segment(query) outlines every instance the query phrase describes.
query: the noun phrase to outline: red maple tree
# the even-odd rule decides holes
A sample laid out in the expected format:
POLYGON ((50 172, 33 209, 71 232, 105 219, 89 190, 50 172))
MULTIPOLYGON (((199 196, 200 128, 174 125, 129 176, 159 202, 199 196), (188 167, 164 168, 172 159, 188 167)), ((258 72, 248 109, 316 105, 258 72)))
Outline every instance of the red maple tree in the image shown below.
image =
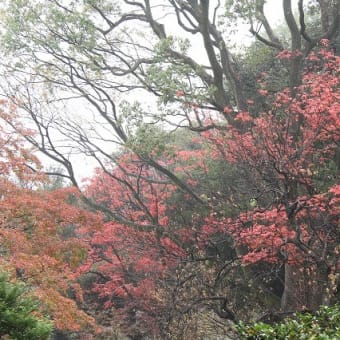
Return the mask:
POLYGON ((71 188, 48 191, 42 189, 47 179, 40 170, 41 166, 33 151, 27 148, 23 137, 33 133, 21 124, 14 107, 3 101, 0 107, 0 166, 1 170, 0 183, 1 206, 0 211, 0 241, 1 253, 0 264, 2 269, 12 274, 13 279, 24 280, 33 290, 33 294, 40 298, 42 312, 50 315, 54 322, 55 327, 60 329, 79 330, 89 326, 95 327, 94 319, 90 317, 79 309, 76 301, 81 302, 82 298, 82 292, 77 281, 77 268, 86 257, 87 245, 77 235, 77 228, 87 226, 92 229, 100 226, 101 220, 100 216, 89 212, 75 204, 69 204, 71 198, 75 199, 79 194, 71 188))
MULTIPOLYGON (((227 135, 220 135, 217 131, 205 133, 215 146, 215 157, 225 157, 227 162, 235 164, 249 173, 248 183, 253 188, 252 201, 256 208, 241 214, 237 220, 226 219, 219 224, 222 231, 231 233, 238 244, 246 246, 247 250, 243 257, 244 263, 255 263, 261 261, 285 263, 285 280, 282 306, 283 310, 315 309, 322 303, 328 302, 337 285, 334 281, 334 277, 339 277, 338 247, 339 241, 338 225, 339 221, 339 185, 335 183, 339 168, 338 159, 340 137, 339 72, 340 59, 326 49, 321 49, 318 54, 312 54, 309 58, 309 71, 304 74, 301 85, 293 89, 285 89, 274 96, 271 112, 262 113, 254 119, 249 112, 238 112, 234 119, 242 122, 242 128, 230 128, 227 135), (338 170, 329 171, 333 167, 338 170)), ((206 229, 212 231, 212 225, 207 224, 206 229)))
MULTIPOLYGON (((246 196, 251 198, 250 204, 244 204, 238 217, 224 216, 215 197, 207 198, 207 205, 211 210, 211 214, 203 224, 204 215, 193 217, 190 225, 179 226, 172 212, 177 209, 169 203, 176 190, 175 186, 145 164, 144 160, 129 152, 123 154, 118 166, 106 174, 100 170, 88 185, 88 194, 96 201, 122 216, 121 221, 109 222, 91 238, 92 253, 82 271, 94 271, 99 277, 93 291, 105 298, 105 307, 116 306, 115 314, 131 332, 131 327, 156 334, 159 330, 159 314, 167 315, 169 308, 169 296, 159 289, 163 282, 170 281, 181 264, 191 258, 193 244, 198 252, 205 253, 211 239, 225 235, 233 239, 243 266, 250 266, 260 262, 285 264, 284 290, 281 307, 286 311, 302 309, 314 309, 333 298, 339 278, 339 264, 338 260, 339 244, 338 221, 339 215, 339 186, 335 182, 332 168, 339 145, 339 58, 325 49, 309 58, 309 70, 305 72, 301 86, 281 91, 272 98, 272 110, 255 116, 248 112, 237 112, 233 118, 234 124, 224 129, 210 129, 203 133, 205 146, 209 143, 209 149, 186 150, 175 153, 177 158, 163 157, 162 162, 179 173, 186 174, 186 182, 199 188, 201 183, 193 175, 197 169, 207 173, 206 159, 224 160, 226 164, 235 166, 250 177, 244 179, 251 190, 246 196), (327 179, 322 177, 329 171, 329 175, 327 179)), ((207 296, 196 300, 221 299, 216 296, 207 296)), ((225 204, 236 206, 231 195, 225 204)), ((235 111, 225 109, 225 113, 232 115, 235 111)))

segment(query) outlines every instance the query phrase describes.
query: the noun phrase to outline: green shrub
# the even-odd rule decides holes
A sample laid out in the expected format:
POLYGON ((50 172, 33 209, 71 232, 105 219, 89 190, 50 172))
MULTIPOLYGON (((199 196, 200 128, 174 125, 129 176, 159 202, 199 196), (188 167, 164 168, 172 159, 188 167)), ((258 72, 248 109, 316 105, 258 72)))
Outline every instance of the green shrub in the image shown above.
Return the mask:
POLYGON ((5 275, 0 275, 0 338, 5 335, 11 339, 26 340, 44 340, 49 338, 52 330, 52 323, 46 319, 39 318, 33 314, 38 310, 38 303, 26 294, 27 290, 24 285, 9 282, 5 275))
POLYGON ((288 318, 280 323, 271 325, 261 322, 248 325, 241 323, 237 326, 238 331, 242 339, 257 340, 277 340, 283 339, 288 340, 304 339, 307 340, 327 340, 340 339, 340 304, 335 305, 331 307, 322 306, 315 314, 307 313, 297 313, 292 318, 288 318))

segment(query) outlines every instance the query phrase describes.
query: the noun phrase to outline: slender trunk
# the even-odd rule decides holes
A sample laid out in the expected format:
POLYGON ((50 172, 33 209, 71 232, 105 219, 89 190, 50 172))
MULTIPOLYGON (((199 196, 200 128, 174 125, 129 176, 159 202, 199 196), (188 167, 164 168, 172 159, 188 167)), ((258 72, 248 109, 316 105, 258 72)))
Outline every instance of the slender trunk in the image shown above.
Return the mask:
MULTIPOLYGON (((294 253, 288 253, 285 265, 284 286, 284 290, 281 301, 281 307, 284 312, 292 312, 305 310, 316 311, 324 301, 328 279, 328 269, 325 263, 320 260, 311 259, 306 251, 297 248, 294 253), (300 259, 300 263, 294 263, 294 260, 300 259), (303 253, 298 254, 299 251, 303 253)), ((297 181, 292 181, 289 186, 287 193, 288 198, 286 206, 286 211, 290 230, 300 234, 300 229, 299 223, 296 219, 297 205, 291 202, 296 202, 299 195, 299 189, 297 181)), ((300 124, 295 125, 296 130, 293 134, 294 139, 298 139, 300 124)), ((317 247, 322 246, 315 243, 310 246, 317 247)), ((296 239, 300 239, 299 234, 296 239)))
POLYGON ((321 265, 314 265, 307 267, 308 266, 290 264, 286 263, 285 268, 285 274, 284 281, 285 285, 281 303, 282 310, 285 312, 292 312, 304 310, 308 310, 313 311, 318 309, 321 304, 327 303, 326 289, 328 276, 327 269, 321 265))

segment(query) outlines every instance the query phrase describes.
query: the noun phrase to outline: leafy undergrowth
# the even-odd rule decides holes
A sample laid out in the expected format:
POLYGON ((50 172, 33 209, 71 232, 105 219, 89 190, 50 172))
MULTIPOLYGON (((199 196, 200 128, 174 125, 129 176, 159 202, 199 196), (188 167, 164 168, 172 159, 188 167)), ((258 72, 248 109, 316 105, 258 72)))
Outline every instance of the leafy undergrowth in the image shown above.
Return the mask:
POLYGON ((257 340, 285 339, 286 340, 306 339, 310 340, 314 339, 323 340, 340 339, 340 304, 337 304, 331 307, 323 306, 315 314, 307 313, 298 313, 282 322, 271 325, 261 322, 248 325, 240 323, 237 328, 242 339, 257 340))

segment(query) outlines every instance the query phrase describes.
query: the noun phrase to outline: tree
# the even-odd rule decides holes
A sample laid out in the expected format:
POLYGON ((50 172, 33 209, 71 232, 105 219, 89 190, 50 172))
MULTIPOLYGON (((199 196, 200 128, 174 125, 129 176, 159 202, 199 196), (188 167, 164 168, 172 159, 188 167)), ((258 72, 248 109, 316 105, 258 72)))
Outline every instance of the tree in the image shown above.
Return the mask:
MULTIPOLYGON (((131 336, 139 336, 144 334, 165 335, 168 324, 173 316, 170 308, 174 306, 164 295, 168 292, 162 286, 164 280, 174 281, 172 277, 181 260, 190 252, 190 248, 185 237, 190 238, 188 232, 169 220, 173 206, 166 202, 177 188, 163 177, 156 177, 153 169, 140 162, 133 153, 127 152, 120 155, 119 167, 112 169, 112 173, 104 173, 100 168, 94 177, 88 183, 87 195, 97 204, 101 204, 117 215, 129 216, 131 221, 128 225, 121 222, 107 222, 104 228, 94 234, 90 234, 89 241, 92 250, 83 268, 84 273, 88 272, 97 276, 93 290, 103 302, 105 308, 115 307, 114 316, 117 323, 131 336), (132 195, 134 187, 138 188, 138 194, 132 195), (139 231, 135 225, 142 225, 139 231)), ((177 159, 171 159, 175 166, 177 159)), ((172 289, 173 283, 168 287, 168 291, 172 289)))
MULTIPOLYGON (((161 230, 153 229, 160 239, 156 241, 151 234, 116 225, 110 225, 103 235, 98 232, 99 261, 109 261, 110 273, 103 286, 114 284, 116 288, 104 289, 99 285, 99 291, 114 297, 116 289, 124 287, 130 280, 124 276, 129 275, 136 288, 139 277, 134 275, 134 265, 139 266, 139 259, 147 264, 148 278, 153 277, 153 283, 158 281, 153 275, 159 271, 155 269, 162 261, 167 262, 163 257, 164 248, 169 251, 162 243, 168 236, 173 241, 171 254, 177 256, 176 267, 185 257, 199 262, 199 253, 186 246, 183 238, 195 245, 214 240, 210 236, 224 234, 231 236, 240 247, 247 247, 238 256, 247 265, 261 262, 285 264, 284 292, 282 298, 282 309, 287 312, 303 309, 316 310, 320 304, 333 300, 338 284, 338 261, 337 257, 339 238, 337 230, 338 220, 337 207, 339 203, 338 185, 335 184, 336 170, 332 170, 333 158, 338 146, 339 133, 338 100, 338 59, 325 49, 320 54, 311 56, 315 69, 306 73, 303 78, 303 83, 296 91, 294 98, 290 96, 289 88, 277 93, 271 113, 262 113, 257 119, 245 112, 239 113, 235 119, 249 123, 247 132, 243 126, 229 130, 229 135, 219 131, 205 131, 205 136, 213 149, 210 155, 217 160, 225 157, 227 163, 235 164, 242 174, 247 174, 246 183, 252 190, 245 193, 251 204, 239 207, 241 213, 237 219, 217 214, 217 202, 212 200, 211 216, 202 228, 203 214, 188 222, 197 228, 194 232, 184 225, 180 239, 173 234, 179 219, 171 218, 171 198, 174 188, 166 192, 165 187, 171 188, 169 183, 159 180, 151 184, 146 170, 141 170, 142 163, 130 158, 130 162, 120 167, 134 175, 133 181, 138 181, 139 197, 143 197, 144 209, 156 200, 157 206, 152 205, 152 211, 160 213, 156 217, 164 222, 158 222, 161 230), (103 242, 114 249, 102 256, 103 242), (112 267, 115 262, 125 270, 117 281, 117 273, 122 270, 112 267), (320 188, 320 173, 328 172, 328 178, 323 180, 320 188), (293 123, 299 119, 301 125, 298 134, 293 123), (166 194, 163 199, 158 199, 157 189, 166 194), (123 251, 130 255, 122 259, 119 254, 123 251), (110 274, 116 279, 110 279, 110 274)), ((93 192, 92 197, 99 203, 104 203, 112 210, 123 208, 130 210, 130 216, 136 216, 135 222, 143 223, 146 218, 139 203, 127 198, 126 189, 117 187, 109 178, 118 178, 120 169, 105 177, 101 174, 91 185, 93 192)), ((181 172, 189 175, 186 181, 199 169, 205 168, 209 155, 198 147, 194 152, 184 151, 170 160, 163 159, 168 165, 181 164, 181 172), (182 163, 178 162, 183 157, 182 163)), ((212 294, 212 288, 206 299, 224 299, 212 294)), ((205 260, 217 259, 205 256, 205 260)), ((124 182, 128 180, 123 171, 124 182)), ((144 296, 143 303, 149 300, 144 296)), ((194 300, 193 292, 189 297, 194 300)), ((139 300, 133 295, 134 302, 139 300)), ((107 272, 103 267, 100 272, 107 272)), ((197 272, 193 277, 197 280, 197 272)))
MULTIPOLYGON (((213 244, 216 259, 229 263, 215 245, 221 234, 233 245, 236 256, 231 262, 244 280, 233 281, 238 285, 249 280, 253 270, 238 266, 243 259, 268 260, 260 251, 266 245, 262 236, 258 245, 248 242, 249 234, 281 215, 280 224, 275 230, 286 231, 278 237, 288 243, 274 249, 283 257, 277 263, 284 263, 285 287, 283 309, 301 309, 306 303, 295 304, 291 298, 302 292, 299 285, 302 277, 292 268, 297 265, 289 260, 295 254, 307 261, 306 272, 322 264, 332 271, 322 276, 327 283, 336 272, 334 260, 337 249, 336 216, 337 188, 332 180, 340 166, 330 158, 338 153, 337 106, 338 86, 336 75, 339 60, 324 51, 321 58, 316 53, 324 43, 335 39, 339 25, 339 1, 321 1, 308 5, 298 2, 298 21, 293 15, 291 0, 282 0, 286 26, 290 35, 285 40, 278 37, 265 16, 265 1, 228 1, 226 9, 218 2, 169 0, 166 4, 148 1, 122 1, 117 5, 110 2, 93 0, 78 2, 51 1, 47 8, 43 2, 8 1, 4 21, 3 45, 12 60, 3 64, 8 81, 4 90, 17 105, 26 112, 38 131, 38 136, 25 135, 27 141, 65 168, 65 176, 82 192, 84 200, 93 208, 103 212, 109 222, 106 226, 107 234, 125 230, 138 243, 138 238, 156 242, 155 254, 146 254, 149 260, 160 254, 167 213, 167 202, 177 194, 203 213, 193 220, 194 230, 187 241, 198 248, 195 255, 208 251, 208 243, 213 244), (175 168, 161 142, 171 127, 189 129, 198 133, 199 139, 209 143, 213 150, 189 161, 194 163, 189 171, 200 173, 205 161, 212 159, 242 175, 235 182, 223 181, 228 187, 221 196, 219 189, 211 189, 208 194, 189 176, 184 176, 183 166, 175 168), (260 73, 255 77, 247 77, 228 43, 224 25, 235 23, 234 18, 247 20, 254 38, 269 47, 282 69, 282 83, 273 89, 266 86, 271 74, 260 73), (107 181, 122 194, 111 203, 111 194, 98 192, 92 197, 78 182, 71 159, 76 150, 96 159, 107 181), (94 121, 78 123, 72 115, 62 115, 61 102, 71 102, 75 98, 91 107, 94 121), (133 93, 143 98, 145 91, 155 96, 159 104, 148 107, 118 98, 119 94, 133 93), (207 60, 200 62, 191 54, 189 37, 198 36, 207 60), (314 36, 310 32, 306 18, 313 8, 319 17, 318 34, 314 36), (172 15, 183 35, 170 34, 168 23, 162 15, 172 15), (332 232, 325 240, 319 233, 322 223, 312 224, 312 215, 315 221, 323 220, 332 232), (124 158, 111 151, 117 146, 125 147, 128 162, 120 163, 124 158), (330 262, 321 255, 321 264, 316 261, 321 245, 325 245, 330 262), (249 226, 254 222, 246 220, 247 212, 259 219, 253 229, 249 226), (313 67, 316 57, 319 69, 304 73, 304 68, 313 67), (140 34, 131 34, 130 25, 140 26, 140 34), (311 202, 323 207, 320 211, 309 208, 311 202), (330 127, 330 131, 317 127, 320 121, 330 127), (167 130, 153 129, 160 123, 166 124, 167 130), (211 211, 211 219, 203 223, 206 211, 211 211), (259 93, 250 96, 249 87, 255 87, 259 93), (332 178, 326 180, 321 177, 323 172, 332 178), (325 91, 321 97, 319 83, 325 91), (239 215, 239 221, 228 220, 239 215), (324 158, 315 159, 314 152, 324 158), (155 209, 161 208, 155 217, 155 209), (226 224, 232 229, 225 231, 226 224)), ((216 298, 220 311, 227 308, 226 292, 228 265, 209 274, 209 266, 202 268, 201 283, 209 276, 212 281, 216 278, 225 296, 212 294, 206 299, 194 299, 198 306, 207 305, 208 298, 216 298)), ((169 240, 181 248, 180 241, 170 234, 169 240)), ((184 275, 191 279, 187 266, 182 266, 184 275)), ((313 298, 310 304, 314 308, 320 301, 313 298)), ((192 252, 188 250, 183 257, 191 258, 192 252)), ((131 245, 131 259, 136 256, 131 245)))
MULTIPOLYGON (((226 149, 225 154, 229 162, 236 163, 240 168, 245 168, 253 174, 250 184, 254 191, 252 199, 257 208, 240 216, 241 229, 234 226, 239 241, 248 247, 248 254, 243 258, 255 262, 265 259, 272 261, 283 260, 285 264, 285 289, 282 299, 282 308, 286 311, 304 309, 315 310, 321 303, 327 303, 331 288, 327 286, 338 265, 336 258, 339 236, 336 227, 339 221, 337 213, 338 197, 337 173, 334 169, 334 157, 338 149, 339 132, 338 73, 338 58, 325 50, 321 50, 322 59, 313 54, 310 58, 315 61, 317 70, 304 74, 302 85, 294 90, 294 98, 288 89, 277 94, 271 112, 265 113, 254 119, 248 113, 240 112, 236 118, 248 123, 250 127, 248 132, 230 128, 229 136, 212 136, 219 146, 217 151, 226 149), (326 187, 319 187, 318 182, 319 175, 331 169, 329 177, 322 182, 326 187), (320 66, 323 73, 316 73, 320 66)), ((222 222, 223 228, 228 228, 227 222, 222 222)))
POLYGON ((48 339, 52 330, 52 325, 48 319, 44 319, 33 314, 38 311, 38 305, 33 299, 28 297, 22 285, 11 283, 3 274, 0 278, 0 336, 10 336, 11 339, 48 339))
MULTIPOLYGON (((32 292, 41 302, 41 309, 50 315, 56 328, 63 329, 77 330, 81 327, 89 326, 94 327, 94 320, 79 309, 75 300, 70 299, 70 291, 81 301, 82 294, 77 280, 77 268, 86 257, 87 247, 75 234, 67 236, 65 231, 71 228, 90 226, 94 228, 102 223, 100 217, 85 210, 70 202, 71 197, 76 198, 77 194, 72 188, 66 188, 53 191, 43 191, 39 188, 49 180, 45 175, 38 171, 40 167, 38 160, 31 150, 26 147, 24 136, 33 135, 32 131, 24 127, 19 121, 14 107, 3 101, 0 112, 1 175, 0 240, 1 257, 0 264, 12 276, 34 288, 32 292), (14 133, 14 129, 20 131, 21 135, 14 133)), ((8 284, 8 289, 13 292, 12 298, 16 301, 22 293, 20 289, 8 284)), ((31 312, 23 310, 23 318, 31 312)), ((2 287, 6 290, 7 285, 4 281, 2 287)), ((25 308, 25 304, 16 308, 25 308)))

